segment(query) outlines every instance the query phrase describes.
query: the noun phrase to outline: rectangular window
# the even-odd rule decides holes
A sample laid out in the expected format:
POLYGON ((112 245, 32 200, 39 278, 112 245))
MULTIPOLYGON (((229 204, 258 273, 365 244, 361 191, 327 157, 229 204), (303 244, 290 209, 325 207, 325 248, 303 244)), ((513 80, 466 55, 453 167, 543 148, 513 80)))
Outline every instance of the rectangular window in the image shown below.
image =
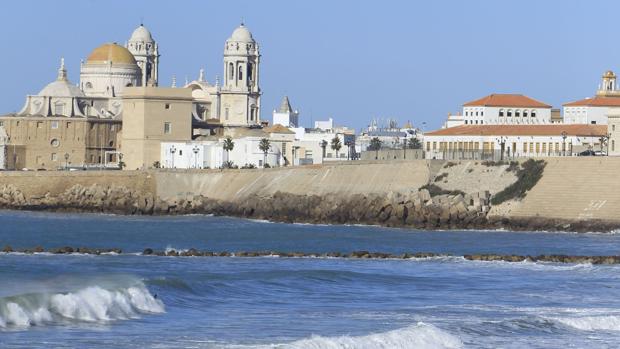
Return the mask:
POLYGON ((171 134, 171 128, 172 126, 171 122, 164 122, 164 134, 171 134))
POLYGON ((0 126, 3 127, 4 125, 4 121, 0 121, 0 126))
POLYGON ((433 142, 432 147, 433 150, 437 150, 436 149, 437 142, 433 142))
POLYGON ((169 110, 171 106, 169 105, 171 104, 167 103, 165 105, 165 109, 168 110, 169 110))
POLYGON ((615 126, 617 125, 613 124, 612 127, 612 131, 615 131, 615 126))
POLYGON ((313 153, 312 150, 306 150, 305 153, 305 157, 306 159, 311 158, 313 157, 313 153))
POLYGON ((56 153, 52 153, 51 156, 51 161, 57 161, 57 155, 56 153))
POLYGON ((523 145, 523 152, 526 153, 527 151, 527 142, 524 142, 523 145))
POLYGON ((430 151, 431 143, 430 142, 426 142, 427 147, 427 151, 430 151))
POLYGON ((500 117, 504 116, 504 111, 502 110, 499 111, 499 115, 500 117))
POLYGON ((66 127, 67 129, 70 128, 71 124, 71 122, 66 122, 66 127))
POLYGON ((534 152, 534 143, 532 142, 530 143, 529 144, 529 152, 532 153, 534 152))
POLYGON ((282 153, 285 157, 286 155, 286 143, 284 142, 282 142, 282 153))
POLYGON ((546 143, 542 143, 542 153, 546 153, 546 143))
POLYGON ((17 121, 16 124, 17 127, 21 126, 20 125, 20 121, 17 121))
POLYGON ((54 129, 58 129, 58 121, 51 121, 51 128, 54 129))
POLYGON ((225 120, 229 120, 229 108, 225 108, 225 120))
POLYGON ((36 127, 38 128, 42 128, 43 122, 39 121, 36 123, 36 127))
POLYGON ((540 153, 540 143, 537 142, 536 145, 536 153, 540 153))

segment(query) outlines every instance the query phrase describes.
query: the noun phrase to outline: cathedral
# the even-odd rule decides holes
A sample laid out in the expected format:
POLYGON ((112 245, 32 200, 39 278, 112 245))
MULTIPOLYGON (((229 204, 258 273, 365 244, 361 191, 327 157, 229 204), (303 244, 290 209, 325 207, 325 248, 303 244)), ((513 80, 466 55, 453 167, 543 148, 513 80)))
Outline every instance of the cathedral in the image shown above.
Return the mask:
MULTIPOLYGON (((126 44, 106 43, 96 48, 81 62, 79 81, 76 85, 71 82, 62 58, 56 80, 44 87, 38 94, 27 96, 23 108, 17 113, 0 116, 0 127, 5 128, 9 141, 6 169, 56 169, 69 166, 81 166, 100 165, 117 160, 123 117, 123 91, 132 87, 156 87, 159 83, 160 48, 149 30, 142 24, 134 30, 126 44)), ((208 83, 201 69, 198 79, 187 83, 182 87, 191 91, 192 101, 191 124, 193 136, 223 136, 231 130, 261 127, 260 106, 259 67, 260 59, 259 46, 248 29, 242 23, 225 42, 223 53, 223 79, 216 78, 215 83, 208 83)))

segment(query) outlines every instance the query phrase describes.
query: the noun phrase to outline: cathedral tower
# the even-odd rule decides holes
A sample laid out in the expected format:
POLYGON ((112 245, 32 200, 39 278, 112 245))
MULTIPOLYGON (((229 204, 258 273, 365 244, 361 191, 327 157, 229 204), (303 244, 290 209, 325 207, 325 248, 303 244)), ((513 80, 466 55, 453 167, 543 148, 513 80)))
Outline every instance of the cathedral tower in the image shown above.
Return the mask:
POLYGON ((224 57, 224 80, 221 88, 222 108, 220 112, 220 119, 223 124, 240 126, 255 125, 260 124, 260 103, 259 70, 260 57, 258 45, 247 28, 242 24, 232 32, 232 36, 225 42, 224 57))
POLYGON ((149 84, 156 86, 158 82, 158 72, 159 56, 158 45, 154 40, 149 30, 141 24, 138 28, 135 29, 126 45, 128 50, 133 54, 138 65, 142 71, 142 77, 141 86, 145 86, 149 84))

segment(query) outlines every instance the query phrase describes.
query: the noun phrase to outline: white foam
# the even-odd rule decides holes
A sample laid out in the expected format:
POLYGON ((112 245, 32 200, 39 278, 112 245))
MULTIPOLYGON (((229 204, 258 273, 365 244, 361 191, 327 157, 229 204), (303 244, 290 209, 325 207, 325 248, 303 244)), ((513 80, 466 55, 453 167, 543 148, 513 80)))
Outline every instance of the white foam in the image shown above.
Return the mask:
POLYGON ((314 336, 289 343, 279 344, 274 344, 266 346, 259 346, 256 348, 287 349, 395 349, 453 349, 462 348, 463 344, 460 339, 432 325, 420 322, 415 325, 400 329, 361 336, 348 336, 332 337, 314 336))
POLYGON ((607 315, 603 316, 592 316, 570 317, 563 317, 551 318, 554 320, 562 324, 579 330, 588 331, 595 331, 599 330, 612 331, 620 331, 620 315, 607 315))
POLYGON ((3 302, 0 298, 0 328, 20 328, 62 322, 68 320, 82 322, 106 322, 110 321, 137 318, 142 314, 164 313, 165 309, 163 303, 151 295, 145 286, 141 284, 125 288, 115 289, 107 289, 97 286, 86 287, 75 292, 63 293, 29 295, 10 297, 10 301, 3 302))

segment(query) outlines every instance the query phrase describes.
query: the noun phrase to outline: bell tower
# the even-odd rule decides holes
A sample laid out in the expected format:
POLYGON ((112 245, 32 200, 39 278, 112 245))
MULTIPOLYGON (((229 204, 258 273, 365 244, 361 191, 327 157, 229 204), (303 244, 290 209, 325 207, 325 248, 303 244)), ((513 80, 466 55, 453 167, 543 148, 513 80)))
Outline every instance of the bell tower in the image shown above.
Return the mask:
POLYGON ((617 86, 616 81, 616 76, 613 71, 609 70, 602 76, 602 81, 597 92, 597 95, 602 96, 620 95, 620 91, 617 86))
POLYGON ((259 72, 260 55, 258 43, 254 40, 250 31, 242 23, 233 32, 230 38, 226 41, 224 51, 224 80, 220 91, 221 97, 220 120, 226 125, 248 126, 260 124, 260 101, 259 72))
POLYGON ((142 24, 134 30, 134 31, 126 46, 129 51, 133 54, 138 65, 142 71, 142 75, 141 86, 148 86, 146 85, 157 86, 158 82, 158 72, 159 56, 158 45, 154 40, 149 30, 142 24))

